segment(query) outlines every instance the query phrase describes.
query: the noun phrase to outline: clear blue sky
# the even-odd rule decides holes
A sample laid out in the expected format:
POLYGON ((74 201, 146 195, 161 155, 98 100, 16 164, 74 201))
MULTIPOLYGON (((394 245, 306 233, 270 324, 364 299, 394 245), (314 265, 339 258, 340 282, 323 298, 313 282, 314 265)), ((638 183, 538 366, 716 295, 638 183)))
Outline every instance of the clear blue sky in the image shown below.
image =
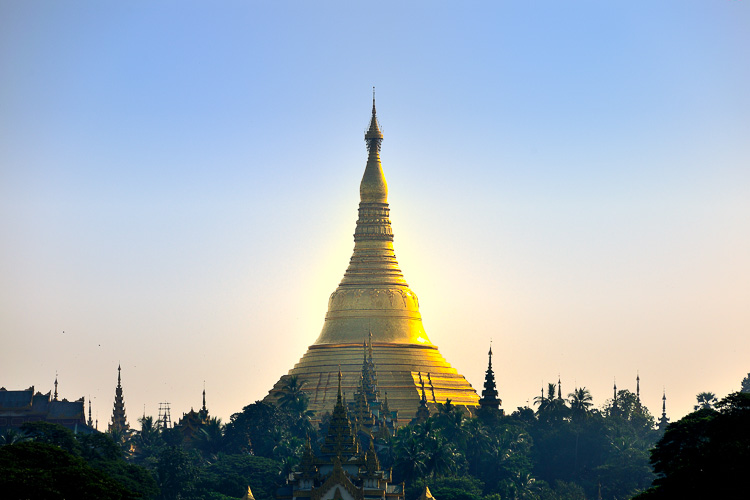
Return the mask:
POLYGON ((670 417, 690 412, 696 392, 730 393, 750 370, 750 3, 739 1, 370 2, 71 2, 2 0, 0 10, 0 386, 50 390, 57 370, 62 397, 92 397, 101 428, 111 416, 117 363, 122 363, 126 405, 131 423, 144 412, 156 415, 159 402, 170 401, 174 418, 199 405, 205 379, 210 411, 224 419, 264 394, 299 359, 321 330, 328 297, 342 277, 351 253, 372 85, 377 88, 379 117, 385 131, 382 158, 389 185, 396 252, 407 280, 418 295, 427 332, 449 361, 480 390, 490 338, 503 406, 510 411, 537 395, 542 384, 562 378, 565 393, 576 384, 590 388, 598 406, 611 396, 612 380, 633 391, 638 370, 644 403, 658 415, 665 386, 670 417))

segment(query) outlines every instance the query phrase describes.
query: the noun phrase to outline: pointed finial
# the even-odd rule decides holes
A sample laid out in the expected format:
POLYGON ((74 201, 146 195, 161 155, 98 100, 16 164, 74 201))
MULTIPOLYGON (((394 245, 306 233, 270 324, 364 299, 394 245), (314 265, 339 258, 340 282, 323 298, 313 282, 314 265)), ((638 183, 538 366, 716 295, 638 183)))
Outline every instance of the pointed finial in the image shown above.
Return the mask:
POLYGON ((342 398, 342 374, 341 369, 339 364, 338 366, 338 389, 337 402, 341 404, 342 398))
POLYGON ((118 362, 118 386, 121 385, 121 366, 118 362))
POLYGON ((56 370, 56 373, 54 385, 55 387, 53 400, 56 401, 58 400, 58 375, 56 370))
POLYGON ((247 491, 241 500, 255 500, 252 492, 250 486, 247 486, 247 491))
POLYGON ((202 396, 203 401, 202 402, 202 410, 205 411, 207 410, 206 405, 206 396, 205 383, 205 379, 204 381, 204 386, 202 396))
POLYGON ((640 379, 638 371, 637 370, 637 375, 636 379, 637 385, 636 391, 637 401, 640 405, 640 379))
POLYGON ((562 399, 561 392, 561 382, 560 373, 558 376, 558 388, 557 386, 558 392, 558 399, 562 399))
POLYGON ((613 405, 616 409, 617 407, 617 393, 616 378, 614 383, 613 390, 613 405))
POLYGON ((372 114, 368 129, 365 135, 365 139, 368 147, 368 151, 371 150, 371 140, 377 140, 376 145, 379 152, 380 146, 380 141, 382 141, 383 137, 382 131, 380 129, 379 123, 377 119, 375 102, 374 87, 373 88, 373 101, 372 114))

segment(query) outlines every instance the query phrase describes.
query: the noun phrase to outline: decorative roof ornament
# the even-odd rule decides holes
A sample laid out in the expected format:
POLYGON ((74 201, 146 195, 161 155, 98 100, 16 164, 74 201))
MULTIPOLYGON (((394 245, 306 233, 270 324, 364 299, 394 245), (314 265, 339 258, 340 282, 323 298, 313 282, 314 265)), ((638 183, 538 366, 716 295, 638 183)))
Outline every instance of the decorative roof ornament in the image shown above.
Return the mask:
POLYGON ((250 486, 248 486, 247 489, 247 491, 241 500, 255 500, 252 492, 250 486))
POLYGON ((663 432, 665 431, 669 423, 669 419, 666 414, 666 393, 664 388, 663 392, 662 403, 662 414, 658 424, 658 429, 663 432))
POLYGON ((425 485, 423 492, 417 500, 435 500, 435 498, 430 491, 427 485, 425 485))
POLYGON ((491 345, 488 354, 488 367, 485 374, 484 389, 482 392, 482 397, 479 401, 480 407, 498 409, 502 402, 498 395, 493 368, 492 367, 492 350, 491 345))
MULTIPOLYGON (((365 133, 365 140, 368 153, 368 158, 365 170, 360 186, 360 201, 363 203, 374 203, 387 204, 388 187, 382 169, 380 154, 381 145, 384 137, 377 119, 376 112, 374 92, 373 87, 373 103, 372 114, 368 129, 365 133)), ((392 242, 392 234, 390 239, 392 242)))
POLYGON ((639 374, 637 371, 636 383, 637 381, 636 392, 636 403, 639 409, 640 409, 641 404, 640 397, 640 379, 639 374))
POLYGON ((118 431, 121 432, 125 432, 129 430, 129 425, 127 422, 123 397, 123 391, 121 383, 121 365, 118 363, 118 380, 115 394, 115 398, 111 422, 108 427, 108 432, 118 431))
POLYGON ((617 393, 616 378, 614 383, 613 390, 613 398, 612 409, 614 414, 619 414, 619 409, 617 397, 617 393))
POLYGON ((342 397, 341 382, 342 384, 342 374, 339 366, 338 379, 338 388, 337 401, 334 407, 331 417, 327 435, 324 443, 321 447, 321 452, 326 455, 340 458, 344 457, 348 458, 357 454, 359 450, 356 437, 352 431, 352 425, 342 397))

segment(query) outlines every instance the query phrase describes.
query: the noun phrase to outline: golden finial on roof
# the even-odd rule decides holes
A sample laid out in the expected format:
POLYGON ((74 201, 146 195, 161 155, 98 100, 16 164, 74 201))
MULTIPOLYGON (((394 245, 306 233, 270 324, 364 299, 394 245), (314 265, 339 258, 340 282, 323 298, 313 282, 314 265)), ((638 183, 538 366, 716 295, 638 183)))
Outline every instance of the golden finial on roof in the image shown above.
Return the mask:
POLYGON ((365 140, 369 154, 367 163, 363 177, 360 186, 360 201, 363 203, 387 203, 387 195, 388 193, 387 184, 383 173, 379 154, 383 137, 384 137, 377 119, 373 87, 373 106, 371 119, 368 129, 365 134, 365 140))
POLYGON ((418 499, 419 500, 434 500, 435 498, 431 493, 427 485, 426 487, 426 484, 424 490, 418 499))
POLYGON ((241 500, 255 500, 252 492, 250 486, 248 486, 247 489, 247 491, 241 500))

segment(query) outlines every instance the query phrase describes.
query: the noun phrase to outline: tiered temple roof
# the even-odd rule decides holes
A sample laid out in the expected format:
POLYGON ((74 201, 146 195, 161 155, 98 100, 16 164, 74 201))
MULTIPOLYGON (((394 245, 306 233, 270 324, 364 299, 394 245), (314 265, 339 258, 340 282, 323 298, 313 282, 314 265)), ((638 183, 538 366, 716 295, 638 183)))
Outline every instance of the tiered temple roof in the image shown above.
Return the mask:
POLYGON ((403 500, 404 484, 392 485, 391 471, 382 471, 372 438, 366 451, 361 449, 343 400, 339 376, 339 384, 337 398, 324 442, 321 446, 319 455, 314 453, 309 438, 306 443, 301 462, 296 471, 287 476, 287 485, 277 490, 277 499, 292 499, 301 498, 313 500, 332 499, 337 500, 403 500))
POLYGON ((502 403, 502 401, 498 396, 494 374, 492 367, 492 350, 491 346, 488 355, 488 367, 485 376, 484 389, 482 393, 482 397, 479 401, 480 407, 498 409, 502 403))
POLYGON ((121 366, 118 364, 118 379, 115 393, 115 397, 111 421, 108 427, 108 432, 118 431, 119 432, 127 432, 129 429, 126 416, 123 395, 123 391, 121 383, 121 366))
POLYGON ((51 391, 45 394, 35 392, 34 385, 24 390, 10 390, 0 387, 0 429, 13 428, 19 428, 23 423, 30 422, 43 421, 62 425, 74 431, 89 432, 92 430, 86 425, 85 416, 85 403, 83 397, 75 401, 61 400, 55 398, 51 391))

